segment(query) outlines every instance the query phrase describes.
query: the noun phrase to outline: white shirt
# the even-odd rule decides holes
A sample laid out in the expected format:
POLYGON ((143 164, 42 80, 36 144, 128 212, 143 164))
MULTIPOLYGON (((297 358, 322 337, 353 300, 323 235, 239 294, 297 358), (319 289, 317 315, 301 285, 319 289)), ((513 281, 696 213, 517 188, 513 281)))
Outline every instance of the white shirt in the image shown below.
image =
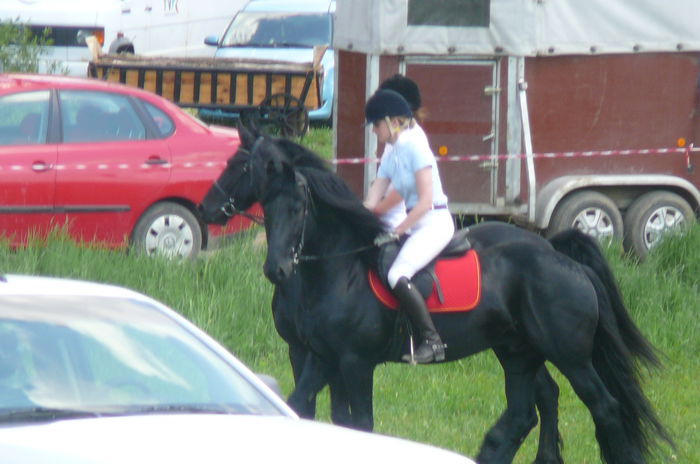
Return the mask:
POLYGON ((443 191, 436 160, 423 130, 417 124, 410 128, 402 131, 394 144, 388 144, 381 161, 377 175, 379 177, 389 179, 394 187, 405 201, 407 210, 413 208, 418 202, 418 195, 415 177, 416 172, 428 166, 432 167, 433 205, 447 205, 447 197, 443 191))

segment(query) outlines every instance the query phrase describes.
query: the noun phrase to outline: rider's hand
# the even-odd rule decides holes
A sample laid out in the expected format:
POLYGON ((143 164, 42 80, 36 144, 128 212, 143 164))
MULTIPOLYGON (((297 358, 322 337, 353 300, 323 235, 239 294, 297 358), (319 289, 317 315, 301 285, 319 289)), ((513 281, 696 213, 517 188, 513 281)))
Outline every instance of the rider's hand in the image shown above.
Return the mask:
POLYGON ((394 232, 386 232, 379 235, 375 238, 374 243, 378 248, 385 244, 395 241, 399 240, 399 235, 394 232))

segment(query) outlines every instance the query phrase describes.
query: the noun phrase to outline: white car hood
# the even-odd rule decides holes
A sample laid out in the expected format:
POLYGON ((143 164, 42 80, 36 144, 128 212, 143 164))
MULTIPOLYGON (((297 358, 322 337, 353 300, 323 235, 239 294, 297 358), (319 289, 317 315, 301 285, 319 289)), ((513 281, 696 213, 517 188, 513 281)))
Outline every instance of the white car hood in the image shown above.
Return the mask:
POLYGON ((131 464, 165 462, 170 464, 260 462, 302 462, 309 464, 376 462, 420 462, 429 460, 446 464, 450 463, 475 464, 471 460, 458 454, 423 444, 377 434, 369 434, 322 423, 283 417, 240 415, 158 415, 66 420, 40 425, 24 425, 0 428, 0 454, 3 462, 18 464, 131 464))

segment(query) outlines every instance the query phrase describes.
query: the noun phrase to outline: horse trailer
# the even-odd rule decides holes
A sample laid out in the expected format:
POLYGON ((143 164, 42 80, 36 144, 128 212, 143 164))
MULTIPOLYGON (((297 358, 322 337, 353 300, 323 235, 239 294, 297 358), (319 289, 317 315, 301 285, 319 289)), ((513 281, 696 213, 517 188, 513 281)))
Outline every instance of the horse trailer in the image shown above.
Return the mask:
POLYGON ((624 239, 625 246, 643 255, 666 230, 694 221, 700 202, 700 167, 696 145, 700 145, 700 29, 696 26, 700 5, 694 0, 617 0, 612 3, 605 0, 337 0, 334 45, 336 51, 335 160, 339 174, 360 194, 364 193, 376 174, 376 140, 370 128, 362 129, 364 103, 384 79, 399 72, 413 79, 420 87, 426 117, 421 121, 436 155, 453 214, 470 217, 506 219, 549 235, 573 225, 593 235, 624 239))

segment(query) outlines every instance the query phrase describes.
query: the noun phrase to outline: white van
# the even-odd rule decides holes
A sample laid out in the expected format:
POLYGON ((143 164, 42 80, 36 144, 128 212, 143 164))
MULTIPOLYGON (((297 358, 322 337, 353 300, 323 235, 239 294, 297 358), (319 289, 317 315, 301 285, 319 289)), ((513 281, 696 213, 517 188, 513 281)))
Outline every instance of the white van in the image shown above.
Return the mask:
POLYGON ((57 63, 58 73, 66 69, 70 75, 87 76, 87 62, 92 58, 84 38, 95 34, 104 53, 129 52, 146 55, 191 56, 212 56, 214 51, 203 43, 207 35, 222 33, 232 16, 245 4, 247 0, 229 0, 224 2, 210 0, 0 0, 0 21, 17 20, 27 25, 36 33, 40 34, 46 27, 50 28, 53 45, 49 47, 40 65, 40 72, 48 72, 51 63, 57 63))

